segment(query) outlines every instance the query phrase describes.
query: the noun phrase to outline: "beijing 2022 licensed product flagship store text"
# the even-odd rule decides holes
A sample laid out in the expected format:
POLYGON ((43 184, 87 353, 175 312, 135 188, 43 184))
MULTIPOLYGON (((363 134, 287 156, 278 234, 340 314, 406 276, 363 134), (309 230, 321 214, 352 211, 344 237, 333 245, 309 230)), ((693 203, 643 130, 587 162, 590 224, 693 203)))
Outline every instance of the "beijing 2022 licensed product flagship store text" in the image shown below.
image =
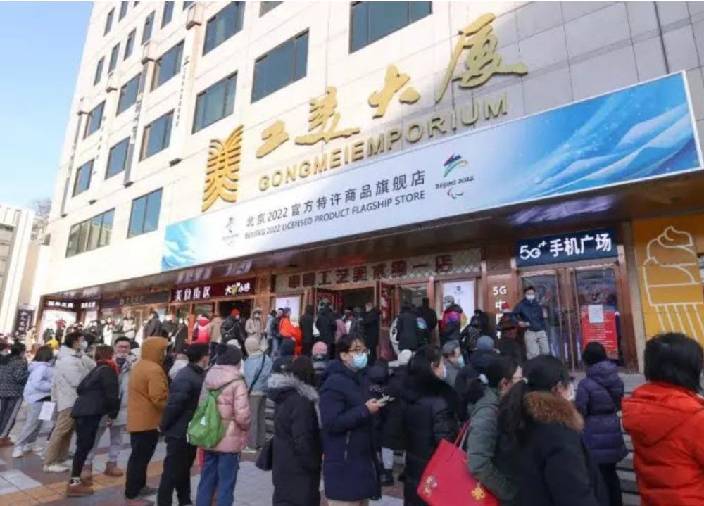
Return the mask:
MULTIPOLYGON (((496 315, 502 307, 515 305, 525 285, 535 286, 544 309, 552 352, 578 366, 581 348, 592 339, 604 343, 611 356, 633 366, 635 359, 632 301, 625 250, 633 235, 616 217, 630 209, 630 201, 667 178, 688 177, 700 171, 701 161, 684 75, 675 74, 516 120, 451 137, 340 170, 329 167, 327 171, 288 190, 275 188, 265 194, 167 227, 162 262, 163 271, 216 263, 236 256, 255 259, 266 252, 292 251, 292 266, 271 273, 270 307, 290 306, 299 314, 303 306, 325 297, 340 308, 372 301, 383 307, 386 328, 402 303, 430 298, 438 313, 448 300, 457 300, 468 315, 477 307, 496 315)), ((354 145, 338 157, 353 157, 364 145, 354 145)), ((298 177, 311 168, 300 166, 298 177)))

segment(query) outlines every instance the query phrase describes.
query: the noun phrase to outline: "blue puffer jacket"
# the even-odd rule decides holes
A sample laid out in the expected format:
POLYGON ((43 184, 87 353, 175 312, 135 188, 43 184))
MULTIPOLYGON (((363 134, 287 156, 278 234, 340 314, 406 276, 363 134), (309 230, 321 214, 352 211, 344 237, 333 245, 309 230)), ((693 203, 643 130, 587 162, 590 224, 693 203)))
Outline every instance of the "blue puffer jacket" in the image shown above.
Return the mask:
POLYGON ((620 421, 617 413, 621 408, 621 403, 624 393, 624 385, 618 374, 617 366, 612 362, 605 360, 587 368, 587 377, 579 382, 576 399, 576 406, 584 418, 585 424, 583 436, 586 445, 590 450, 595 462, 599 464, 616 463, 625 457, 627 452, 624 442, 620 421))
POLYGON ((326 497, 331 500, 346 501, 355 501, 380 498, 381 491, 373 440, 374 432, 373 417, 365 406, 366 399, 364 373, 352 371, 338 360, 331 362, 326 372, 327 376, 320 391, 320 411, 322 426, 321 432, 324 458, 323 469, 326 497))
POLYGON ((24 400, 28 403, 33 403, 46 398, 50 398, 54 371, 53 362, 37 362, 33 361, 28 365, 29 373, 29 377, 25 386, 23 394, 24 400))

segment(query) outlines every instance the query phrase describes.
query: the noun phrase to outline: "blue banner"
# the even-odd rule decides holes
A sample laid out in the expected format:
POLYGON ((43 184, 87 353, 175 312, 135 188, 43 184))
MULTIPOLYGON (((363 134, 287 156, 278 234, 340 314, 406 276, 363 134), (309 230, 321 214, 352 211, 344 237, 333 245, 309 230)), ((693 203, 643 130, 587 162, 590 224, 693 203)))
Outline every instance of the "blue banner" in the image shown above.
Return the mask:
POLYGON ((324 176, 238 203, 223 209, 167 226, 162 263, 163 270, 174 269, 435 220, 521 203, 531 203, 543 199, 699 170, 701 165, 694 124, 683 74, 675 74, 607 94, 481 130, 468 132, 355 165, 343 170, 329 170, 324 176))

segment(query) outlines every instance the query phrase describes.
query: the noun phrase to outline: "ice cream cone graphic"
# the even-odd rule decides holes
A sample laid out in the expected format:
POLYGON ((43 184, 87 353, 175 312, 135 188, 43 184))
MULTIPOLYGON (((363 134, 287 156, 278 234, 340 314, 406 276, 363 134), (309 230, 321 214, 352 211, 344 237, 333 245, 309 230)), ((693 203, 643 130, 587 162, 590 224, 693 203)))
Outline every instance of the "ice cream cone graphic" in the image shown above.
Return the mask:
POLYGON ((646 249, 646 257, 643 263, 643 280, 648 303, 656 313, 661 332, 672 331, 683 332, 700 340, 704 339, 704 301, 697 255, 692 235, 687 232, 678 230, 673 226, 668 226, 655 238, 648 242, 646 249))

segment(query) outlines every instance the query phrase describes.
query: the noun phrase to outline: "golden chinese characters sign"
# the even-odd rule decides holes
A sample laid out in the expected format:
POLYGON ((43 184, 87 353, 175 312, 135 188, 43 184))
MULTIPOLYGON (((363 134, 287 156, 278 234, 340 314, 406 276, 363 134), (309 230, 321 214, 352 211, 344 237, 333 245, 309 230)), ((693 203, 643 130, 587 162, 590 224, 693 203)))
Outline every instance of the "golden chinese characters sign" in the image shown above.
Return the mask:
POLYGON ((237 201, 237 194, 240 166, 243 125, 236 127, 224 142, 217 140, 211 141, 202 202, 202 211, 209 209, 215 202, 219 198, 228 203, 233 203, 237 201))
MULTIPOLYGON (((360 139, 351 139, 348 144, 259 176, 259 191, 283 185, 399 148, 403 142, 414 144, 422 140, 457 132, 460 127, 473 127, 481 120, 489 120, 507 114, 508 100, 506 93, 498 97, 478 99, 448 111, 436 112, 426 119, 419 119, 389 128, 385 132, 360 139)), ((433 103, 439 103, 445 95, 452 82, 457 81, 460 88, 469 89, 482 86, 494 75, 525 75, 528 71, 523 63, 505 64, 497 51, 498 41, 492 25, 494 14, 485 14, 461 29, 433 103), (458 65, 464 53, 463 69, 458 65)), ((321 142, 325 145, 336 139, 353 137, 361 133, 361 127, 347 124, 338 108, 338 95, 336 86, 327 86, 324 95, 310 99, 307 132, 299 135, 289 135, 286 124, 279 119, 273 121, 261 131, 260 137, 262 142, 256 149, 256 159, 264 158, 293 138, 293 144, 301 146, 313 146, 321 142)), ((368 95, 367 103, 371 109, 371 119, 384 118, 394 99, 404 106, 411 106, 419 102, 421 94, 412 84, 412 77, 391 63, 386 67, 383 80, 379 79, 379 87, 368 95)), ((233 202, 236 197, 236 183, 219 174, 230 174, 210 157, 208 169, 209 178, 212 170, 217 183, 207 183, 203 206, 204 211, 220 196, 225 202, 233 202)))

